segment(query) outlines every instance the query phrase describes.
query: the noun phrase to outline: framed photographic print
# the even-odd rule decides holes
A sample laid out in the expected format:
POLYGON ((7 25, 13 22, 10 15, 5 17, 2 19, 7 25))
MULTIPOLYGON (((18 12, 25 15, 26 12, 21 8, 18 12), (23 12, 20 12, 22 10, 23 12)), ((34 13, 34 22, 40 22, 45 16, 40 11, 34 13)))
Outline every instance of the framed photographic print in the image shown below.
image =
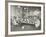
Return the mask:
POLYGON ((44 27, 45 21, 44 23, 45 19, 45 15, 44 8, 44 4, 42 3, 33 3, 21 2, 9 2, 8 5, 8 34, 11 35, 20 35, 33 34, 37 34, 41 33, 39 34, 44 33, 44 27))

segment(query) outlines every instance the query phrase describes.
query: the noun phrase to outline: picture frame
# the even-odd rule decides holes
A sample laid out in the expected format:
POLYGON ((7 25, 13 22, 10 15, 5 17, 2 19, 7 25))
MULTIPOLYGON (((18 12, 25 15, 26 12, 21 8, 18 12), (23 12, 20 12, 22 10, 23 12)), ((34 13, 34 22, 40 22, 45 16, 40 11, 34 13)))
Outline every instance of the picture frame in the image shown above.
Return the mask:
POLYGON ((8 35, 35 35, 36 34, 37 35, 37 34, 44 34, 45 33, 45 28, 44 27, 45 27, 45 10, 44 9, 45 9, 45 4, 44 3, 32 3, 32 2, 8 2, 8 35), (13 20, 15 18, 16 19, 16 16, 17 16, 17 19, 18 19, 18 16, 19 18, 23 18, 18 20, 20 20, 19 23, 14 22, 17 20, 13 20), (34 25, 34 21, 37 18, 36 25, 34 25), (31 19, 31 22, 30 23, 28 21, 30 21, 29 18, 31 19), (27 21, 25 22, 25 16, 27 21), (40 19, 40 23, 39 22, 38 19, 40 19), (41 24, 37 26, 37 22, 38 24, 41 24), (30 26, 30 24, 34 26, 30 26), (20 24, 19 26, 18 24, 20 24), (32 11, 30 12, 30 11, 32 11), (39 13, 39 12, 41 12, 39 13), (26 15, 24 16, 24 15, 26 15), (33 23, 32 22, 33 21, 33 23), (36 13, 35 13, 36 12, 36 13), (37 12, 38 12, 38 13, 37 12), (14 17, 13 17, 14 16, 14 17), (41 16, 41 17, 40 16, 41 16), (28 17, 28 18, 27 18, 28 17), (31 17, 31 18, 30 17, 31 17), (22 21, 21 21, 22 20, 22 21), (23 20, 24 20, 24 21, 23 20), (17 25, 16 24, 17 24, 17 25), (26 25, 25 25, 26 24, 26 25), (29 25, 29 26, 28 25, 29 25), (38 28, 37 27, 38 27, 38 28))

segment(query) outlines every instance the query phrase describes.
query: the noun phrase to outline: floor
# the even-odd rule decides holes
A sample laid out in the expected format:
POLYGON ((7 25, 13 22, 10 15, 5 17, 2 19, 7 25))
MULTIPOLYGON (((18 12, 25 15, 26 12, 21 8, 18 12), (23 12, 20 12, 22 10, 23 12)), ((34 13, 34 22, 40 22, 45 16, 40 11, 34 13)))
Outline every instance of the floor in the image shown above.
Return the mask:
POLYGON ((25 31, 36 30, 40 30, 40 26, 39 28, 34 27, 36 26, 30 25, 25 25, 25 24, 21 26, 12 25, 11 27, 11 31, 25 31))

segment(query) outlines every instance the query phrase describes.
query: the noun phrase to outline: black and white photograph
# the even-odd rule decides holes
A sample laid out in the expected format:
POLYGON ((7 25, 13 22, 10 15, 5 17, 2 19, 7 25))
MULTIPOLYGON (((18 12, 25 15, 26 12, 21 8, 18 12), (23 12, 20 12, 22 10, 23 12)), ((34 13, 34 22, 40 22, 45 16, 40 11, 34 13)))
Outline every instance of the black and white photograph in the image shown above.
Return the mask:
POLYGON ((19 31, 32 30, 40 30, 41 28, 41 16, 40 18, 41 14, 41 7, 36 7, 24 6, 11 6, 11 31, 19 31))
POLYGON ((34 4, 30 3, 32 4, 26 3, 28 4, 24 3, 8 3, 8 34, 13 35, 11 34, 16 34, 14 35, 19 34, 28 34, 39 33, 43 33, 44 32, 43 30, 44 22, 43 24, 44 19, 43 21, 44 18, 43 15, 44 17, 43 6, 42 4, 34 4))

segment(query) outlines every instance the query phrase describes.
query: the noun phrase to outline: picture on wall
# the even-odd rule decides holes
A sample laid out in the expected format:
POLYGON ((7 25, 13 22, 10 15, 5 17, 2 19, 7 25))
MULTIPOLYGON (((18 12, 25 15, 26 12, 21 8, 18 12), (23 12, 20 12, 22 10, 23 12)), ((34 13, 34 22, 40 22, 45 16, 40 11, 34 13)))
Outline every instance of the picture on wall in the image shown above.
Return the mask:
POLYGON ((8 2, 8 34, 11 35, 26 34, 29 34, 42 33, 44 32, 44 16, 43 18, 44 14, 44 5, 42 4, 38 4, 26 3, 14 3, 10 2, 9 4, 8 2))

